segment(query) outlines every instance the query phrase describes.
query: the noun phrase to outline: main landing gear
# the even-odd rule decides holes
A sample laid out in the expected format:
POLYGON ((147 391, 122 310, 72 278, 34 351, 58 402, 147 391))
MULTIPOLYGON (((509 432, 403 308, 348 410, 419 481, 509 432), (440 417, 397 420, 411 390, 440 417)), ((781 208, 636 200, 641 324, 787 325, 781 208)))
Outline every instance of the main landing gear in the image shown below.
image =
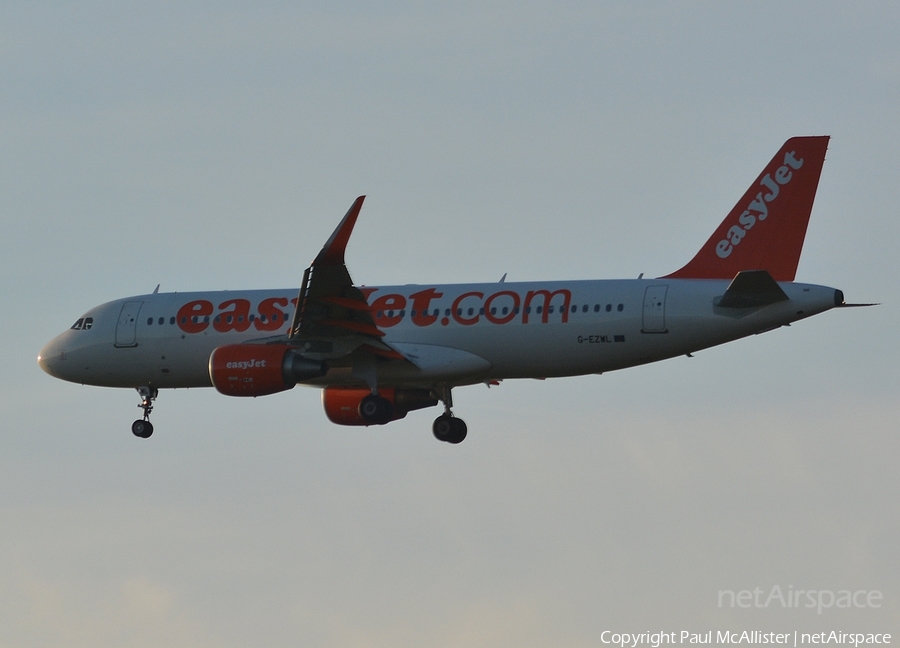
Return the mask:
POLYGON ((453 444, 461 443, 466 438, 467 432, 467 426, 463 420, 455 417, 450 413, 445 413, 435 419, 433 426, 433 433, 436 439, 453 444))
POLYGON ((435 419, 432 430, 434 435, 438 440, 453 444, 461 443, 467 435, 467 427, 464 420, 454 417, 451 410, 452 402, 450 387, 441 387, 429 392, 422 390, 397 390, 391 399, 383 397, 374 390, 369 394, 362 398, 358 405, 358 414, 366 425, 382 425, 405 416, 408 411, 434 405, 438 399, 445 404, 445 413, 435 419), (422 392, 425 396, 415 393, 422 392))
POLYGON ((434 435, 437 440, 453 444, 459 444, 467 437, 467 426, 462 419, 454 417, 451 410, 452 406, 452 397, 450 387, 445 387, 441 389, 440 400, 444 403, 445 409, 444 413, 435 419, 432 430, 434 435))
POLYGON ((139 438, 149 438, 153 432, 153 426, 149 420, 149 416, 153 408, 152 401, 155 400, 158 394, 158 390, 147 386, 136 388, 143 401, 139 405, 143 410, 143 418, 134 421, 132 425, 132 433, 139 438))

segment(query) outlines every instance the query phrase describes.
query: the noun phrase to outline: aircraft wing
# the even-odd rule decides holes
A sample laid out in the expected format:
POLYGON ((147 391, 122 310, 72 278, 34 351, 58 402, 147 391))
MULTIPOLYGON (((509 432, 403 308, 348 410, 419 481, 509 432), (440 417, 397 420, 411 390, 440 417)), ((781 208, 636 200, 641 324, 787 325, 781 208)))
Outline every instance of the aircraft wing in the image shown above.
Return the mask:
MULTIPOLYGON (((345 249, 365 197, 359 196, 304 274, 287 342, 305 350, 305 355, 329 360, 335 366, 350 366, 355 376, 374 384, 373 370, 376 363, 399 360, 410 368, 415 367, 417 378, 485 373, 491 365, 481 358, 459 350, 431 345, 397 343, 390 346, 381 340, 386 334, 376 326, 365 293, 354 285, 345 264, 345 249)), ((266 343, 277 342, 276 338, 267 338, 266 343)))
POLYGON ((310 266, 304 273, 289 335, 291 340, 297 341, 307 338, 331 338, 358 335, 378 341, 385 334, 375 326, 369 306, 363 293, 354 286, 344 260, 345 249, 365 197, 360 195, 356 200, 310 266))
MULTIPOLYGON (((286 341, 302 349, 311 356, 335 359, 354 355, 353 363, 369 364, 379 360, 406 360, 405 356, 383 343, 380 339, 386 334, 375 325, 370 308, 363 291, 354 286, 344 260, 345 249, 366 196, 359 196, 334 231, 310 266, 305 270, 289 333, 286 341)), ((258 341, 264 343, 284 342, 284 336, 258 341)))
POLYGON ((249 344, 289 344, 303 350, 305 354, 323 359, 335 359, 357 353, 391 359, 406 360, 404 356, 382 342, 381 338, 386 334, 375 325, 364 291, 354 286, 344 261, 345 249, 365 197, 359 195, 310 266, 305 271, 288 333, 245 341, 249 344))

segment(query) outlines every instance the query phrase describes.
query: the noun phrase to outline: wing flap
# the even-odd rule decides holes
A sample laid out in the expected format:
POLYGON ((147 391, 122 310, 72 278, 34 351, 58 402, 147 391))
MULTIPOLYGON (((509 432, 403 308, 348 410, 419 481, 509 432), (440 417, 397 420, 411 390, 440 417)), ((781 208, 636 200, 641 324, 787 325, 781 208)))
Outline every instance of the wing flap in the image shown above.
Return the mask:
POLYGON ((401 354, 410 362, 419 369, 423 378, 454 378, 463 376, 484 374, 491 369, 491 363, 479 356, 456 348, 433 345, 409 343, 391 343, 391 347, 401 354))

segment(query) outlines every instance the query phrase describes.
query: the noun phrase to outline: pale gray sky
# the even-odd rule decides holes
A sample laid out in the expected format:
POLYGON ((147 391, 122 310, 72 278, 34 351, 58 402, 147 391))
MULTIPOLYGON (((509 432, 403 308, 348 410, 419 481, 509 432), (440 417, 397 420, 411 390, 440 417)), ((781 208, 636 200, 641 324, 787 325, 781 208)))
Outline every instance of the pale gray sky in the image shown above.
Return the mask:
POLYGON ((170 3, 7 3, 0 7, 0 264, 3 280, 0 395, 0 646, 599 646, 602 631, 829 630, 900 633, 898 348, 896 340, 900 185, 900 11, 894 3, 379 3, 170 3), (34 363, 39 348, 92 305, 145 292, 293 286, 356 195, 369 195, 346 257, 357 283, 442 282, 630 277, 663 275, 689 260, 788 136, 832 135, 797 280, 840 287, 851 301, 881 301, 879 308, 834 311, 774 332, 664 363, 607 375, 456 390, 456 412, 469 422, 469 439, 457 448, 431 438, 432 410, 379 429, 345 429, 326 422, 316 390, 302 389, 255 400, 228 399, 210 390, 164 392, 158 401, 150 442, 132 437, 137 394, 55 382, 34 363), (881 609, 720 609, 717 591, 775 587, 820 590, 880 590, 881 609))

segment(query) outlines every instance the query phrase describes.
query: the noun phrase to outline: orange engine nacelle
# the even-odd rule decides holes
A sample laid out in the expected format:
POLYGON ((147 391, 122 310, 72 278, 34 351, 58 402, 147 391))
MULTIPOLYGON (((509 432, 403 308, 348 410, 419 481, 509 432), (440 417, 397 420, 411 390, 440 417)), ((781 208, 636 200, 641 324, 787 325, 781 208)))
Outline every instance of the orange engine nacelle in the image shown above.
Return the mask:
MULTIPOLYGON (((365 420, 360 413, 360 405, 363 399, 371 394, 371 389, 365 388, 326 387, 322 393, 322 401, 325 412, 331 422, 342 425, 372 425, 373 423, 365 420)), ((386 388, 379 388, 378 394, 388 401, 392 408, 390 421, 404 418, 409 411, 436 405, 438 401, 428 389, 386 388)))
POLYGON ((213 385, 220 393, 231 396, 255 397, 272 394, 293 388, 297 382, 321 376, 326 372, 323 363, 303 358, 292 347, 285 345, 236 344, 219 347, 212 352, 209 361, 209 374, 213 385))

